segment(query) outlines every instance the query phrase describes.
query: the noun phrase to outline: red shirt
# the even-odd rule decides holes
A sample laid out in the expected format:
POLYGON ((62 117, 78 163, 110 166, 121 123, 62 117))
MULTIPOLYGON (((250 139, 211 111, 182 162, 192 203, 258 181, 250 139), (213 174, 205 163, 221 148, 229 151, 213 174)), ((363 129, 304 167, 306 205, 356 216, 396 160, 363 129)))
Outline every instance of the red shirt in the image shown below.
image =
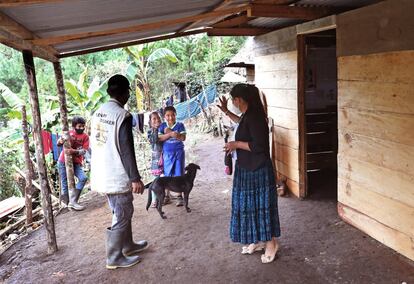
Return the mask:
MULTIPOLYGON (((77 150, 84 148, 82 149, 88 150, 89 148, 89 137, 88 135, 84 133, 80 134, 77 134, 75 130, 70 130, 69 132, 70 136, 71 148, 77 150)), ((74 154, 72 156, 74 165, 75 164, 82 164, 83 160, 83 156, 74 154)), ((64 151, 62 151, 59 157, 58 161, 63 163, 65 162, 64 151)))

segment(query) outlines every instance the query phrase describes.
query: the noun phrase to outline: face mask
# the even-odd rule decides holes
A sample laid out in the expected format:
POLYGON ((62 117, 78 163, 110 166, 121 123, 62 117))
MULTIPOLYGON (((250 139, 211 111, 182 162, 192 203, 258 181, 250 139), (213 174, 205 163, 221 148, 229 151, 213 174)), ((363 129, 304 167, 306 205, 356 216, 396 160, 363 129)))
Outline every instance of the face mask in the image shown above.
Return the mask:
POLYGON ((84 129, 75 129, 76 133, 78 134, 82 134, 84 131, 84 129))
POLYGON ((233 103, 233 108, 236 114, 240 114, 241 112, 242 111, 238 108, 240 107, 237 107, 234 103, 233 101, 232 105, 233 103))

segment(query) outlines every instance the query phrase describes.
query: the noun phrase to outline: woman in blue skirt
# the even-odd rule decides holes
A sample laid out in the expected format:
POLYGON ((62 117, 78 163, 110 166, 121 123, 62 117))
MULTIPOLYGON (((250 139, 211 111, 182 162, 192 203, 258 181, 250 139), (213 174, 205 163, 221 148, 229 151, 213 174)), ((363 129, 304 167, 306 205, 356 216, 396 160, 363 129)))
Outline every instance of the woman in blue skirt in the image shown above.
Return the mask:
POLYGON ((280 236, 280 227, 278 211, 275 178, 269 148, 269 132, 265 112, 260 99, 259 91, 254 85, 244 84, 237 84, 230 92, 232 103, 243 114, 239 117, 227 109, 227 98, 221 97, 219 108, 238 125, 234 141, 225 144, 224 150, 229 153, 236 151, 236 163, 234 175, 232 195, 232 205, 230 231, 230 237, 233 242, 239 242, 246 245, 242 249, 242 254, 251 254, 256 251, 265 249, 265 253, 261 257, 262 264, 274 261, 279 245, 276 238, 280 236))

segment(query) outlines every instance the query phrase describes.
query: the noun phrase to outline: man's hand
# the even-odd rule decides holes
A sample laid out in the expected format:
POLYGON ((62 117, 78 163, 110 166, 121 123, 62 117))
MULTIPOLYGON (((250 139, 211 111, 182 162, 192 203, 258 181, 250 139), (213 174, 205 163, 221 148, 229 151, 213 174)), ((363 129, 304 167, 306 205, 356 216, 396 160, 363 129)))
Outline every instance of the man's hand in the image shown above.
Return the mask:
POLYGON ((137 182, 132 182, 132 192, 138 194, 143 194, 144 190, 144 185, 142 181, 141 180, 137 182))
POLYGON ((167 134, 173 132, 170 128, 165 128, 164 133, 167 134))

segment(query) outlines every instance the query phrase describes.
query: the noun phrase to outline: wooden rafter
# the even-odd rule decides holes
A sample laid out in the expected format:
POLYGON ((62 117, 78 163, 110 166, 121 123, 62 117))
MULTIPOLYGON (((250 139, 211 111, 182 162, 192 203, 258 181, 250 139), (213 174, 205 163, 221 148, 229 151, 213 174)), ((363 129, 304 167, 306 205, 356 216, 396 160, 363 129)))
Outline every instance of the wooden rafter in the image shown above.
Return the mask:
POLYGON ((194 30, 186 32, 172 34, 144 39, 127 42, 118 44, 114 44, 100 47, 87 49, 79 51, 63 53, 64 54, 59 55, 59 58, 63 58, 68 57, 75 56, 97 52, 108 50, 112 49, 119 48, 151 42, 174 38, 185 36, 207 32, 210 29, 200 29, 198 30, 194 30))
MULTIPOLYGON (((0 42, 1 42, 7 45, 12 45, 16 46, 23 45, 27 47, 29 46, 33 46, 29 41, 38 38, 37 36, 20 24, 5 14, 0 12, 0 42), (15 42, 14 41, 15 38, 20 39, 15 42)), ((52 60, 56 60, 57 51, 51 47, 47 46, 43 47, 39 47, 34 50, 35 55, 43 58, 50 61, 52 60)))
POLYGON ((34 45, 28 40, 24 40, 19 37, 16 36, 1 29, 0 30, 0 43, 1 43, 19 50, 31 50, 36 57, 39 57, 49 61, 54 62, 58 61, 58 60, 57 56, 53 54, 46 49, 45 48, 34 45))
POLYGON ((0 7, 14 7, 26 5, 38 4, 49 3, 57 2, 61 2, 64 0, 0 0, 0 7))
POLYGON ((300 1, 301 0, 254 0, 253 3, 258 4, 263 4, 280 5, 288 5, 293 4, 300 1))
POLYGON ((256 4, 252 4, 250 8, 247 12, 248 17, 262 17, 283 18, 287 18, 307 20, 311 20, 323 17, 332 13, 332 11, 324 7, 306 7, 288 6, 274 5, 256 4))
MULTIPOLYGON (((208 12, 216 11, 228 6, 231 2, 231 0, 222 0, 222 1, 217 4, 218 5, 213 6, 213 8, 208 12)), ((201 22, 202 22, 202 20, 198 20, 190 23, 184 26, 184 27, 177 31, 177 33, 184 32, 182 31, 188 30, 194 27, 201 22)))
POLYGON ((248 10, 249 5, 243 5, 245 6, 231 8, 223 10, 210 12, 199 15, 185 17, 160 21, 151 23, 137 25, 121 28, 92 32, 88 32, 70 35, 59 36, 47 38, 38 39, 32 40, 33 44, 38 45, 53 45, 65 42, 84 39, 126 33, 137 32, 158 29, 182 23, 187 23, 192 22, 203 19, 214 17, 218 17, 240 12, 248 10))
POLYGON ((226 28, 238 26, 245 24, 252 18, 247 17, 246 13, 241 15, 226 19, 220 22, 213 24, 212 27, 217 28, 226 28))
POLYGON ((261 28, 212 28, 207 31, 208 36, 255 36, 267 33, 273 30, 269 29, 261 28))

